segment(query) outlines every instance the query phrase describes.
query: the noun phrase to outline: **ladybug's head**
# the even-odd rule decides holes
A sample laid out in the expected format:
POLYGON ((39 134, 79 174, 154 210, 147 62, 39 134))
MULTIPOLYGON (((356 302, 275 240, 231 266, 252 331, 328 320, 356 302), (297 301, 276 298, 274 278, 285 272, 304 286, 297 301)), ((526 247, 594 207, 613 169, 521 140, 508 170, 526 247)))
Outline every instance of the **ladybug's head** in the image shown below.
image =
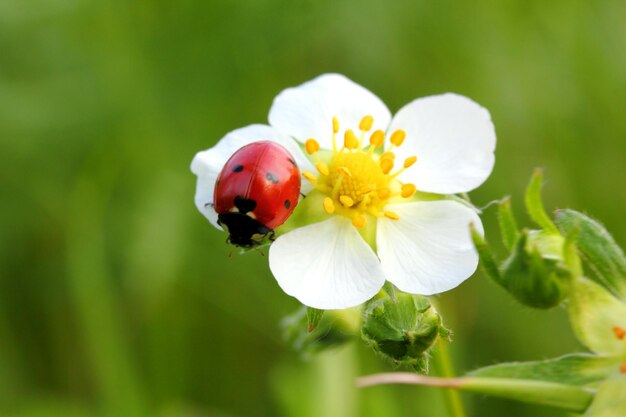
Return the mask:
POLYGON ((229 234, 228 242, 236 246, 246 248, 251 248, 264 243, 268 239, 272 239, 275 232, 247 214, 239 212, 227 212, 218 215, 218 222, 229 234))

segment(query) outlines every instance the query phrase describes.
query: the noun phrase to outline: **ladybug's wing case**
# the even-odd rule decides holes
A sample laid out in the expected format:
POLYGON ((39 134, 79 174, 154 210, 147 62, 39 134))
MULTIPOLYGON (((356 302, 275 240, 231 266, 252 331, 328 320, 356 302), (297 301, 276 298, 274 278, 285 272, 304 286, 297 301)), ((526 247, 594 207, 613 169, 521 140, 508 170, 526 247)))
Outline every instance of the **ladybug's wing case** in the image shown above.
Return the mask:
POLYGON ((283 224, 296 207, 300 194, 300 172, 289 152, 281 146, 270 142, 272 146, 268 146, 267 150, 260 157, 247 198, 251 199, 257 202, 256 208, 253 212, 257 220, 269 228, 273 229, 283 224))
POLYGON ((252 184, 255 171, 259 156, 263 153, 261 148, 256 142, 239 149, 225 164, 216 182, 214 197, 214 208, 217 213, 226 213, 232 210, 235 206, 235 199, 238 197, 246 197, 252 184))

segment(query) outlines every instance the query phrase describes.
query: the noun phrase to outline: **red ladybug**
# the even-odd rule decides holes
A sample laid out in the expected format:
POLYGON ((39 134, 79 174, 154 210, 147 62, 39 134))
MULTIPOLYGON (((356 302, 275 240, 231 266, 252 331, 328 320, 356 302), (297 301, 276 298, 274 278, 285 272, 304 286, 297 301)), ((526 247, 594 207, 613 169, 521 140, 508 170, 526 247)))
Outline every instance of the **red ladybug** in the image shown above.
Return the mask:
POLYGON ((228 242, 235 245, 248 248, 261 244, 267 239, 274 239, 274 229, 284 223, 297 205, 301 186, 300 172, 292 156, 283 146, 271 141, 260 141, 246 145, 235 152, 225 164, 217 179, 214 192, 214 208, 218 215, 218 222, 229 234, 228 242))

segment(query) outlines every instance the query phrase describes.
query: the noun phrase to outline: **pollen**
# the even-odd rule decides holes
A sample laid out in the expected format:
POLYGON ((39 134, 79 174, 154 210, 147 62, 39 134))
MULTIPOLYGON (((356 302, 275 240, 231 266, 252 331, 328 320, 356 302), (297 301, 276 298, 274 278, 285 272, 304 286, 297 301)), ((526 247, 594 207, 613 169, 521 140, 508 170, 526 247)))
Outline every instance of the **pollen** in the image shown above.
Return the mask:
POLYGON ((404 198, 408 198, 412 196, 416 191, 416 188, 414 184, 406 183, 408 184, 403 184, 401 188, 401 196, 404 198))
POLYGON ((403 184, 396 176, 417 162, 417 157, 413 156, 406 159, 397 171, 392 173, 396 157, 393 151, 393 146, 400 146, 406 138, 406 132, 400 129, 393 132, 388 139, 391 144, 384 153, 379 149, 385 146, 385 133, 381 130, 374 130, 369 137, 369 146, 364 149, 363 144, 366 133, 372 129, 374 121, 372 115, 364 115, 357 126, 348 126, 343 135, 343 147, 338 149, 335 136, 339 131, 339 121, 337 117, 332 118, 332 132, 333 146, 332 153, 321 152, 317 141, 310 139, 304 144, 308 154, 313 156, 316 162, 315 166, 320 176, 307 172, 301 174, 313 184, 314 188, 324 195, 323 208, 326 213, 344 216, 350 219, 355 227, 362 228, 375 218, 385 218, 397 220, 401 217, 395 212, 386 210, 385 206, 391 202, 401 202, 400 198, 408 198, 414 195, 416 191, 415 185, 409 183, 403 184), (351 127, 357 127, 361 133, 358 138, 351 127))
POLYGON ((417 157, 416 156, 412 156, 404 160, 404 168, 408 168, 413 165, 417 161, 417 157))
POLYGON ((370 115, 365 115, 361 120, 359 127, 360 130, 366 132, 370 130, 372 128, 374 120, 372 116, 370 115))
POLYGON ((357 215, 357 216, 353 218, 352 223, 355 227, 360 228, 364 227, 365 226, 367 222, 367 218, 363 215, 357 215))
POLYGON ((353 199, 346 195, 341 195, 339 198, 339 199, 343 206, 347 207, 351 207, 355 204, 354 203, 353 199))
POLYGON ((385 211, 384 214, 385 217, 390 219, 393 220, 399 220, 400 218, 398 214, 394 212, 389 211, 385 211))
POLYGON ((352 150, 357 149, 359 146, 359 141, 352 130, 350 129, 349 129, 345 132, 344 137, 344 145, 346 149, 352 150))
POLYGON ((616 326, 612 328, 614 334, 619 340, 623 340, 626 336, 626 330, 618 326, 616 326))
POLYGON ((320 147, 319 143, 315 140, 315 139, 311 138, 306 140, 305 144, 305 148, 306 152, 310 155, 312 155, 319 151, 320 147))
POLYGON ((330 172, 327 164, 321 161, 316 164, 317 171, 318 170, 322 175, 327 176, 331 173, 330 172))
POLYGON ((325 211, 330 214, 332 214, 335 210, 335 206, 333 201, 330 197, 326 197, 323 202, 323 206, 325 211))
POLYGON ((304 172, 303 171, 302 176, 312 183, 314 183, 317 181, 317 177, 313 174, 309 172, 304 172))
POLYGON ((370 137, 370 144, 375 147, 379 147, 383 145, 385 136, 383 131, 381 130, 375 130, 370 137))
POLYGON ((406 137, 406 133, 403 129, 399 129, 395 131, 394 131, 391 136, 390 141, 394 146, 401 146, 404 141, 406 137))

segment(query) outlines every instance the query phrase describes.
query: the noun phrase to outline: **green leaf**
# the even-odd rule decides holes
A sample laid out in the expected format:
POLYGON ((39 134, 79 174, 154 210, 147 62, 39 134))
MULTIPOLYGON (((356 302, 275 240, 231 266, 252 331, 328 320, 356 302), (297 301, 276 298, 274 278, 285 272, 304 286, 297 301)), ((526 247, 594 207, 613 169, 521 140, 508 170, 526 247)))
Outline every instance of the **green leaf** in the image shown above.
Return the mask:
POLYGON ((616 326, 626 330, 626 304, 612 295, 601 286, 590 280, 582 277, 573 280, 570 292, 569 313, 572 327, 579 340, 593 352, 607 354, 621 354, 624 350, 624 341, 617 338, 613 330, 616 326))
POLYGON ((308 325, 308 329, 307 329, 309 333, 313 331, 316 328, 324 313, 324 310, 321 310, 310 307, 307 307, 306 313, 307 317, 308 325))
POLYGON ((555 217, 556 224, 565 235, 574 234, 574 241, 585 263, 591 271, 590 278, 603 286, 617 297, 626 301, 626 258, 623 251, 616 243, 612 237, 602 224, 579 212, 572 210, 558 210, 555 217))
POLYGON ((539 169, 535 169, 534 173, 528 186, 526 191, 525 200, 527 210, 530 217, 534 221, 549 234, 559 234, 558 230, 552 221, 545 212, 541 195, 542 181, 542 171, 539 169))
POLYGON ((605 381, 599 388, 594 400, 584 416, 587 417, 622 417, 626 416, 626 374, 618 377, 605 381))
POLYGON ((509 252, 512 251, 516 243, 520 236, 515 218, 511 209, 511 203, 510 198, 507 197, 502 200, 498 206, 498 220, 503 243, 506 248, 509 252))
POLYGON ((561 383, 572 385, 584 385, 607 379, 611 375, 619 373, 620 359, 614 356, 601 356, 585 353, 575 353, 552 359, 540 361, 503 363, 478 369, 471 372, 467 376, 487 377, 532 380, 561 383))

